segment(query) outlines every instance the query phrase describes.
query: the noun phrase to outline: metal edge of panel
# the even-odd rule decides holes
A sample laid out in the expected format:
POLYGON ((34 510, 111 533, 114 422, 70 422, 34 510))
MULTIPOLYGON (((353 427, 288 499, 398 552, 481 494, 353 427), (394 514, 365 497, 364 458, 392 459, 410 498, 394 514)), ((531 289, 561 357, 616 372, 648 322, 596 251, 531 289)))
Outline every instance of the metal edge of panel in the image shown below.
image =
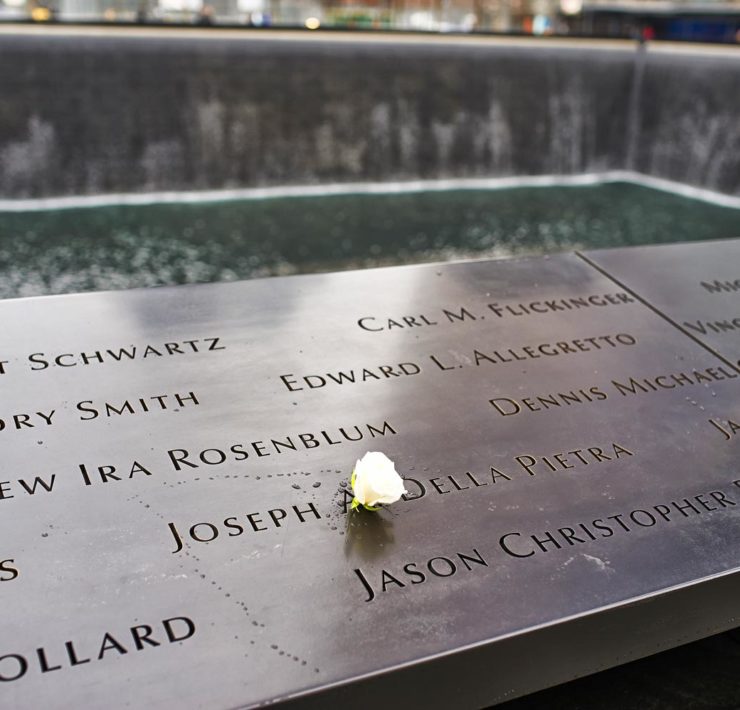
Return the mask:
MULTIPOLYGON (((317 710, 335 705, 360 710, 373 708, 392 699, 393 707, 480 708, 501 703, 733 629, 740 625, 740 568, 589 612, 543 626, 424 659, 340 684, 319 687, 290 698, 276 698, 269 703, 296 710, 317 710)), ((361 648, 363 633, 358 633, 357 642, 361 648)))

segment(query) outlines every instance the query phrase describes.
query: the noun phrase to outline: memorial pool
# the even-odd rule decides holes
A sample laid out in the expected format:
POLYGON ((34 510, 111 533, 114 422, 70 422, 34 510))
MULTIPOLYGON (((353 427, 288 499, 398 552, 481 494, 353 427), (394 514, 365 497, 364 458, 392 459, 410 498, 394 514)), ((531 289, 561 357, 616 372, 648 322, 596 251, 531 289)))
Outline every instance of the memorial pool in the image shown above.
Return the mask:
POLYGON ((526 187, 496 190, 461 190, 245 200, 0 212, 0 298, 240 279, 262 276, 457 259, 505 256, 645 244, 730 238, 740 236, 740 210, 628 183, 611 183, 588 186, 526 187))

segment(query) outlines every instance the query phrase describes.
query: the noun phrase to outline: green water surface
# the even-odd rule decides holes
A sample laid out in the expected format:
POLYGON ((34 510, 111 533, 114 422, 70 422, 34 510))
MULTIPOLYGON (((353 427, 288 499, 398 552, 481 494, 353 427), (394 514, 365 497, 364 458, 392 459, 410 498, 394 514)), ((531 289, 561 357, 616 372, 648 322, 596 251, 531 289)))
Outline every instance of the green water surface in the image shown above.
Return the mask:
POLYGON ((429 192, 388 195, 352 195, 141 206, 123 206, 0 214, 0 298, 96 290, 241 279, 262 276, 465 258, 553 252, 575 249, 740 237, 740 210, 718 206, 631 184, 615 183, 584 187, 517 188, 508 190, 429 192))

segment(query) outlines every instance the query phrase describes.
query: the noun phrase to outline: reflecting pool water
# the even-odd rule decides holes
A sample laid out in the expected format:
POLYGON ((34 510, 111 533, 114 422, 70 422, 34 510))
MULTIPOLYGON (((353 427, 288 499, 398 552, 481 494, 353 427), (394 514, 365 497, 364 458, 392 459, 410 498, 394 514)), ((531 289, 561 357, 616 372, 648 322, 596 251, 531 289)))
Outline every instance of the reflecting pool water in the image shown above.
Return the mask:
POLYGON ((573 249, 740 237, 740 211, 628 183, 612 183, 592 186, 544 187, 373 195, 344 195, 198 203, 106 207, 0 213, 0 298, 145 286, 242 279, 259 276, 370 267, 381 265, 556 252, 573 249))

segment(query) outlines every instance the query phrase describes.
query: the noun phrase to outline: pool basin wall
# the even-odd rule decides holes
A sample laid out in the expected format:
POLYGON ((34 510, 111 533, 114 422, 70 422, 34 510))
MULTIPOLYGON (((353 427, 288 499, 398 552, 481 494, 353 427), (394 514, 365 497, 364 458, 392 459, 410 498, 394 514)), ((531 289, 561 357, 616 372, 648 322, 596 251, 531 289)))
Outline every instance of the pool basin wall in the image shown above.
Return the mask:
POLYGON ((738 49, 707 51, 702 48, 641 47, 628 43, 440 39, 315 36, 275 34, 144 31, 77 32, 72 29, 45 34, 23 33, 0 35, 0 87, 0 198, 175 190, 197 190, 312 183, 550 174, 629 170, 735 195, 740 194, 740 57, 738 49))

